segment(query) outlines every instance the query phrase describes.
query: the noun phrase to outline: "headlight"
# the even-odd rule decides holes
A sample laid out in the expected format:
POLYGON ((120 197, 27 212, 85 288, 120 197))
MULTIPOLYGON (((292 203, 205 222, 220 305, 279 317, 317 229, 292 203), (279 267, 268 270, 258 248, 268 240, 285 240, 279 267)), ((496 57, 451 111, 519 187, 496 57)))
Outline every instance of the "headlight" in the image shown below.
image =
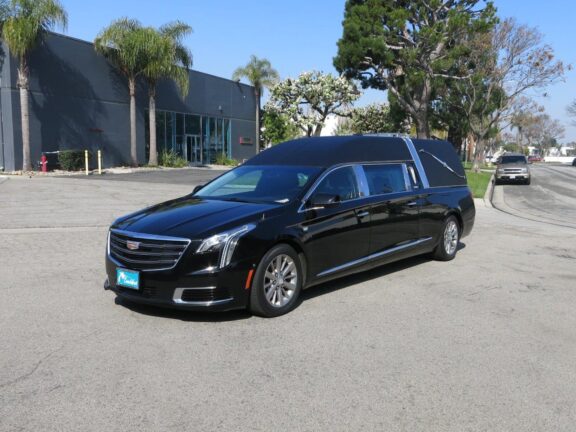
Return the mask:
POLYGON ((201 254, 220 250, 219 268, 227 266, 231 261, 234 251, 239 239, 245 234, 254 229, 257 225, 253 224, 248 224, 241 227, 214 235, 202 241, 196 252, 197 253, 201 254))

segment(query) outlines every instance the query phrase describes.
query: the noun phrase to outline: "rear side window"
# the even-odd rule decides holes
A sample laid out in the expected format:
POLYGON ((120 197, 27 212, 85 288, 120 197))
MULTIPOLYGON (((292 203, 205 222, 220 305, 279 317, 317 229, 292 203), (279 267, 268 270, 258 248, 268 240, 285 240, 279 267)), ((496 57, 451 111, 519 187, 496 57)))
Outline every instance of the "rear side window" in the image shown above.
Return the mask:
POLYGON ((370 195, 378 195, 408 191, 409 180, 407 177, 407 172, 402 164, 384 164, 382 165, 364 165, 363 167, 367 181, 370 195))

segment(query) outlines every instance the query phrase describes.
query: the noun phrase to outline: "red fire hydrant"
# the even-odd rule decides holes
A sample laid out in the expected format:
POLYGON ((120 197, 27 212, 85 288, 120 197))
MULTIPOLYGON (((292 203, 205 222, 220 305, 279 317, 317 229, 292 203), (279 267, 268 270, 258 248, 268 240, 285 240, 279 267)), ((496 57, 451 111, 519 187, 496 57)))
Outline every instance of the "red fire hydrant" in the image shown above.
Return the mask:
POLYGON ((41 158, 41 162, 42 168, 41 166, 41 171, 45 173, 47 172, 47 158, 45 154, 42 154, 41 158))

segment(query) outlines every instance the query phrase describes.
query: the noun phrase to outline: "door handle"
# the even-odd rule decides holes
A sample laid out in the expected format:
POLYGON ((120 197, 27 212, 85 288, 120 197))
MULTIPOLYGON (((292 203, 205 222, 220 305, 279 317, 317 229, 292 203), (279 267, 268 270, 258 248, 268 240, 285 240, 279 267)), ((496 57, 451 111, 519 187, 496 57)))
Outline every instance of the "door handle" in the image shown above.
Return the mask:
POLYGON ((356 215, 359 218, 363 218, 367 216, 369 216, 370 213, 367 211, 359 211, 361 212, 357 212, 356 215))
POLYGON ((406 204, 406 205, 410 207, 416 206, 418 203, 415 201, 413 201, 406 204))

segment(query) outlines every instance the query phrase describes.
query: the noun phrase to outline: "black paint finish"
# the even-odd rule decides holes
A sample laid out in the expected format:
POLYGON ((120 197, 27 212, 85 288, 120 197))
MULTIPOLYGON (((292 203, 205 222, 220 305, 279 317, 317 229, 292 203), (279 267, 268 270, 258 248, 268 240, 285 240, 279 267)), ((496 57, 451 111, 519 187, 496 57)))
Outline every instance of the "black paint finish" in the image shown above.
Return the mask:
MULTIPOLYGON (((305 288, 345 275, 408 257, 433 251, 441 239, 443 223, 451 215, 455 215, 460 224, 462 236, 468 235, 474 223, 475 212, 473 199, 467 185, 458 183, 440 187, 424 188, 421 182, 412 182, 408 191, 369 196, 361 192, 359 197, 321 208, 311 208, 309 198, 325 175, 341 165, 352 165, 359 171, 360 162, 414 164, 403 139, 375 137, 343 137, 302 139, 281 144, 260 154, 247 162, 246 166, 306 164, 323 168, 320 174, 292 201, 285 203, 264 203, 240 202, 214 198, 202 198, 191 195, 157 205, 117 220, 111 228, 130 232, 191 239, 192 243, 176 266, 170 270, 140 273, 142 287, 136 291, 116 286, 116 263, 107 255, 106 264, 108 276, 107 287, 121 296, 134 301, 162 306, 196 310, 226 310, 247 307, 250 293, 249 272, 257 267, 262 257, 276 244, 285 243, 293 247, 299 255, 305 272, 305 288), (240 238, 229 265, 218 268, 222 252, 218 250, 205 254, 195 253, 201 240, 245 225, 255 225, 254 229, 240 238), (229 300, 204 305, 174 303, 172 297, 176 288, 194 288, 215 286, 219 292, 230 294, 229 300), (332 142, 337 150, 326 153, 332 142), (393 156, 386 158, 387 150, 393 156)), ((435 141, 426 148, 438 155, 450 155, 450 143, 435 141)), ((440 164, 428 164, 428 170, 447 169, 440 164)), ((443 173, 426 172, 427 176, 441 178, 443 173)), ((449 157, 451 166, 460 173, 454 158, 449 157)))

